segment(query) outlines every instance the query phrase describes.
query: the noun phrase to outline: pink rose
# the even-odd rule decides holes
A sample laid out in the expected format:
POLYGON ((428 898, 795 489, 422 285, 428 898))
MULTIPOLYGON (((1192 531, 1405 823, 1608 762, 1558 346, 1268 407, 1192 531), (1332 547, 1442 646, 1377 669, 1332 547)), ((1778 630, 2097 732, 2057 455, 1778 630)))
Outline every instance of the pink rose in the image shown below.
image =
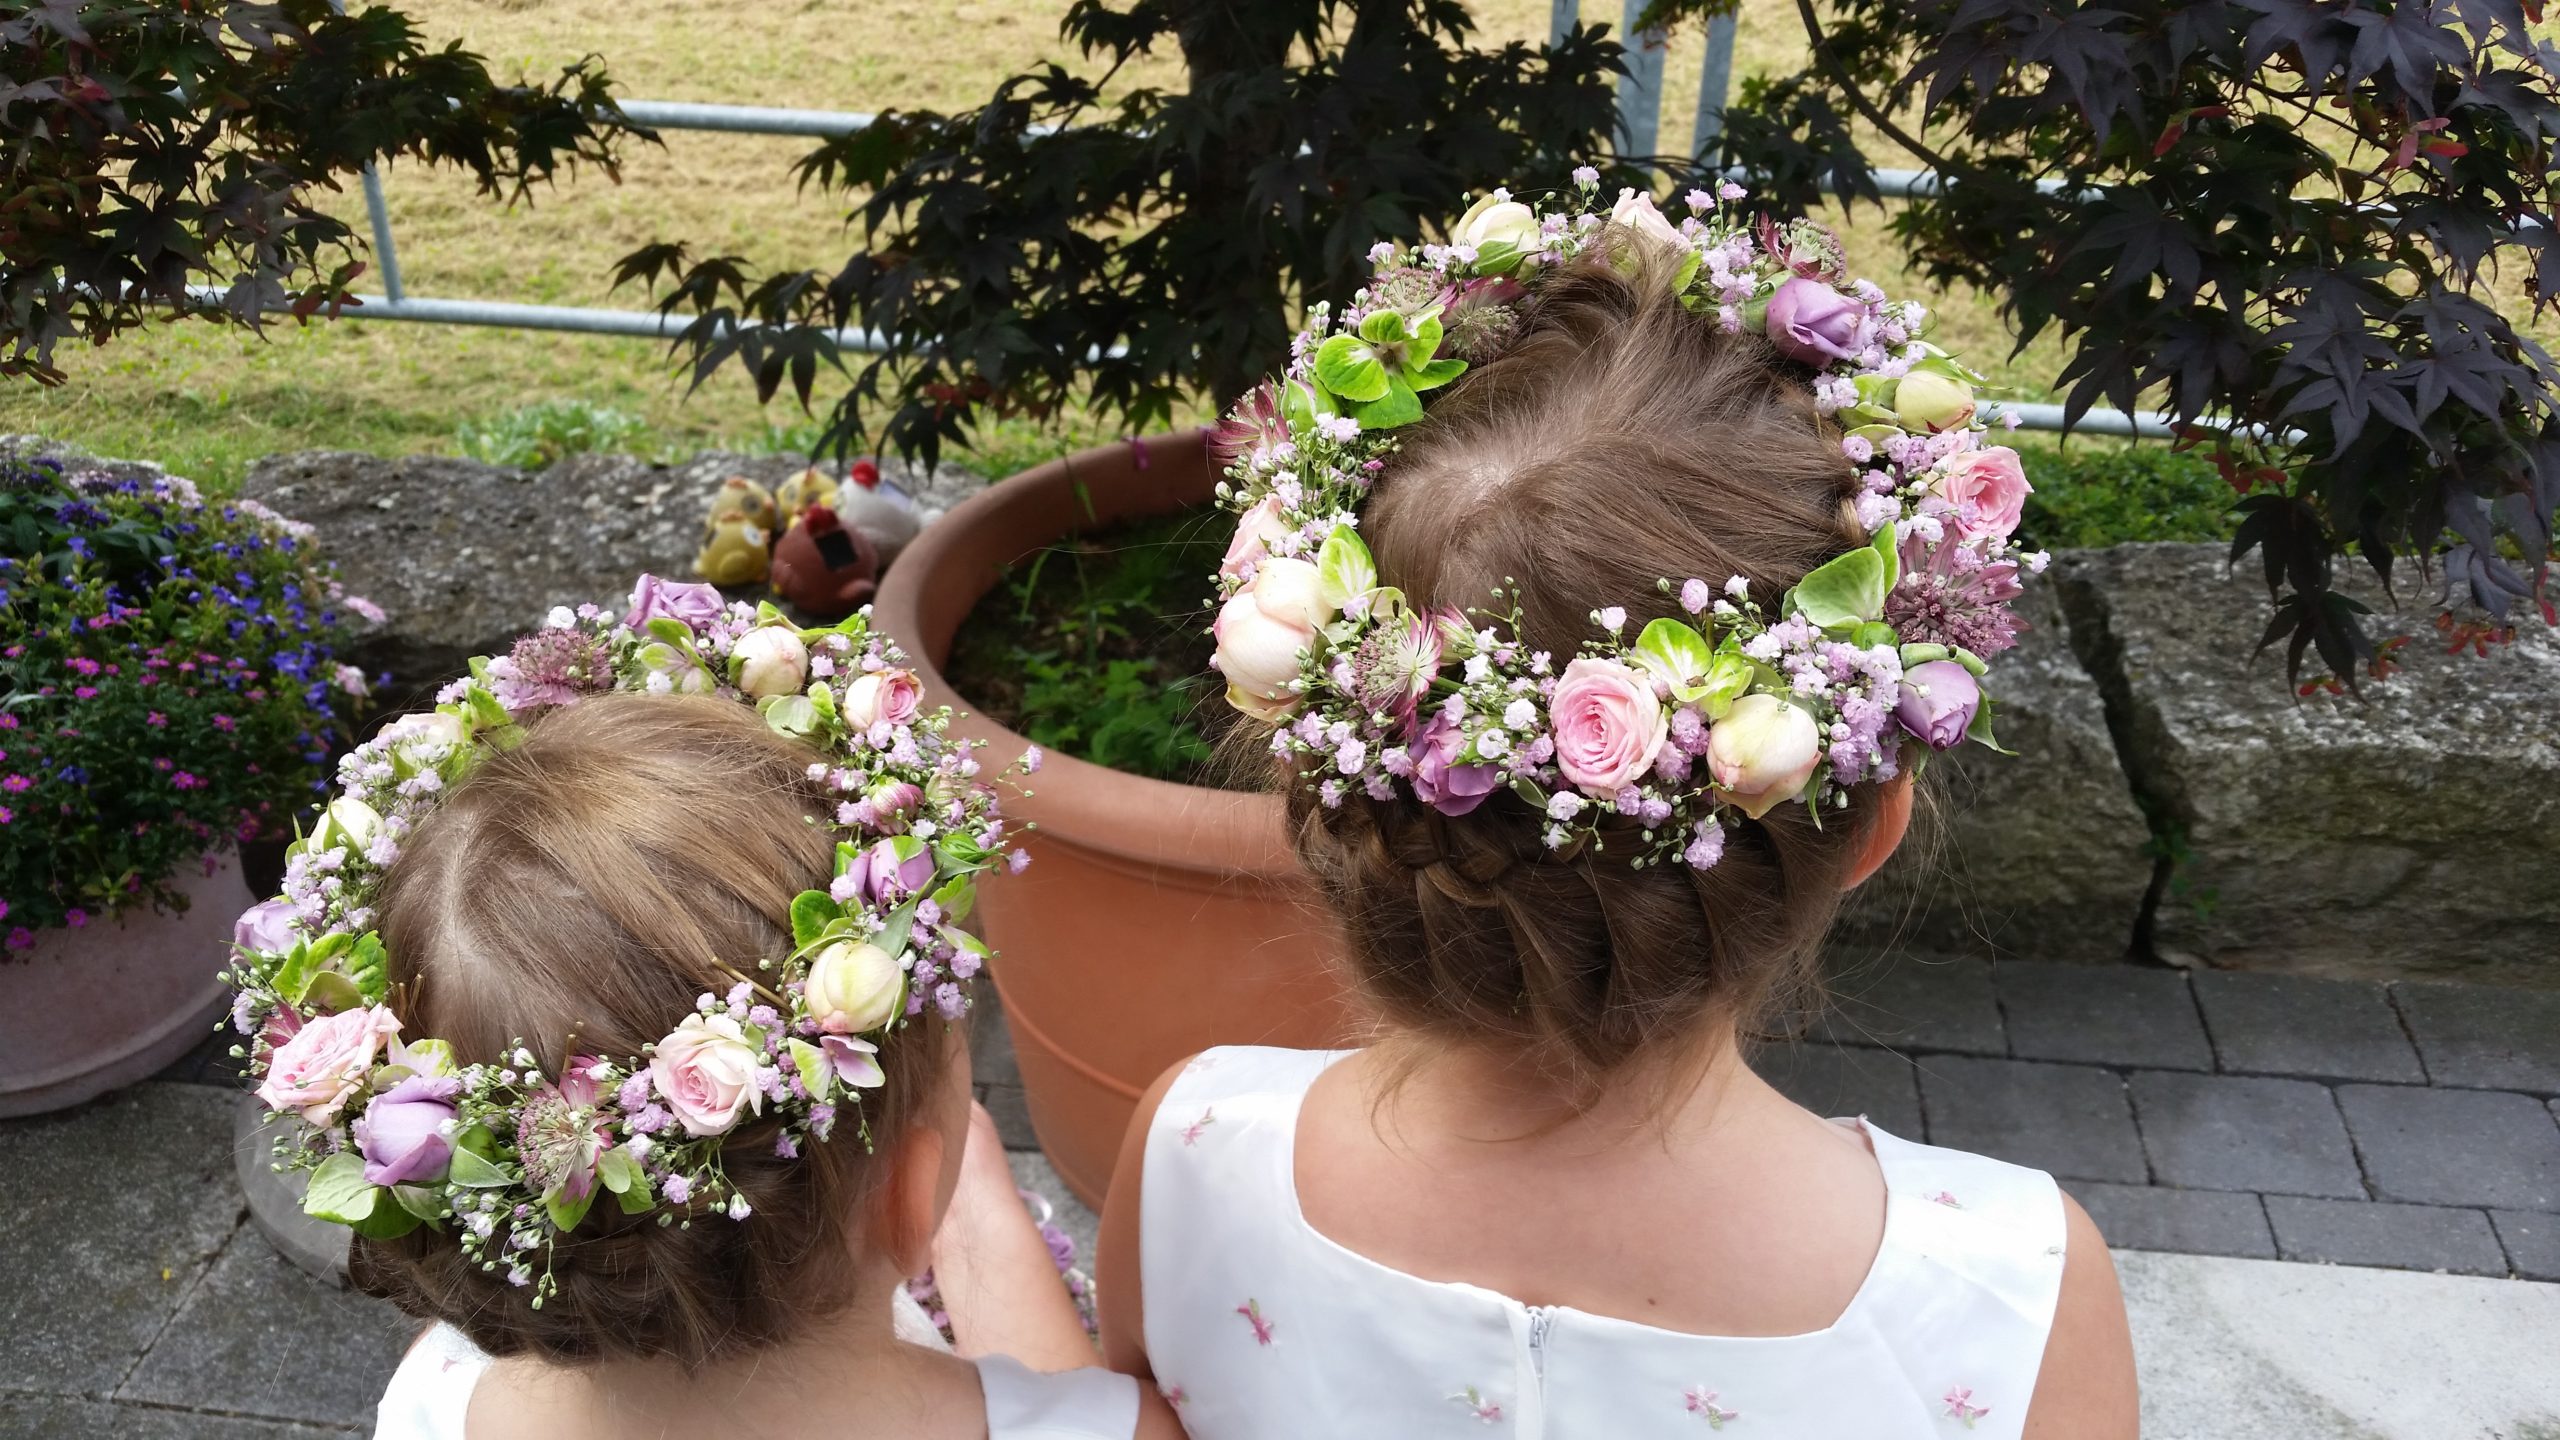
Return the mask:
POLYGON ((400 1021, 386 1007, 376 1006, 310 1019, 273 1051, 257 1094, 274 1112, 293 1111, 315 1126, 326 1126, 364 1087, 383 1043, 400 1032, 400 1021))
POLYGON ((1501 772, 1494 764, 1457 764, 1457 757, 1467 741, 1462 729, 1444 716, 1436 717, 1417 737, 1412 748, 1414 763, 1412 781, 1416 797, 1446 816, 1464 816, 1476 808, 1493 792, 1501 772))
POLYGON ((669 617, 696 631, 721 618, 726 606, 717 588, 708 584, 670 582, 646 573, 638 579, 631 596, 631 608, 622 623, 633 630, 643 630, 649 620, 669 617))
POLYGON ((736 1126, 741 1108, 760 1114, 763 1095, 755 1083, 761 1057, 732 1016, 694 1014, 657 1044, 649 1069, 653 1087, 689 1134, 699 1137, 723 1134, 736 1126))
POLYGON ((1214 624, 1219 669, 1228 681, 1228 699, 1236 708, 1271 724, 1295 711, 1303 698, 1288 687, 1301 675, 1301 653, 1313 647, 1317 629, 1332 618, 1332 609, 1324 602, 1316 566, 1303 560, 1275 557, 1263 561, 1251 583, 1227 599, 1214 624))
POLYGON ((2032 491, 2017 453, 2006 446, 1960 452, 1944 461, 1931 489, 1956 508, 1959 527, 1968 538, 2009 536, 2021 519, 2024 498, 2032 491))
POLYGON ((1668 733, 1668 722, 1648 676, 1618 661, 1582 657, 1567 666, 1548 703, 1555 748, 1555 761, 1566 779, 1589 795, 1610 797, 1639 779, 1652 764, 1668 733))
POLYGON ((863 673, 846 685, 840 709, 849 727, 864 732, 879 722, 897 725, 913 722, 921 703, 921 685, 913 673, 902 668, 863 673))
POLYGON ((1814 718, 1805 709, 1768 694, 1749 694, 1736 701, 1729 713, 1709 729, 1707 759, 1719 795, 1756 820, 1783 801, 1797 798, 1822 758, 1821 734, 1814 718))
POLYGON ((1241 516, 1219 572, 1223 579, 1242 580, 1248 570, 1259 566, 1271 554, 1271 547, 1292 532, 1281 518, 1280 503, 1276 496, 1264 498, 1241 516))
POLYGON ((1612 223, 1626 228, 1651 240, 1674 247, 1683 247, 1686 243, 1679 232, 1660 212, 1652 195, 1629 188, 1624 188, 1609 218, 1612 223))
POLYGON ((1856 353, 1858 333, 1867 316, 1864 304, 1845 295, 1827 281, 1798 276, 1780 285, 1768 302, 1765 326, 1768 338, 1788 357, 1815 368, 1825 368, 1856 353))

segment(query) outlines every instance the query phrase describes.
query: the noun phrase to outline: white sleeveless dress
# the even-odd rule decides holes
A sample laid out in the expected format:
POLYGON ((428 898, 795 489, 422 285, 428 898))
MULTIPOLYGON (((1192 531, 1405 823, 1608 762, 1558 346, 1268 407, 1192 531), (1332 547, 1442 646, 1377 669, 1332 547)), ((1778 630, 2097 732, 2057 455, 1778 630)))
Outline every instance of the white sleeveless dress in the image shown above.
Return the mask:
MULTIPOLYGON (((1138 1392, 1132 1379, 1097 1368, 1042 1375, 1007 1357, 993 1356, 975 1360, 984 1394, 990 1440, 1131 1440, 1136 1426, 1138 1392)), ((375 1440, 466 1440, 465 1421, 473 1387, 493 1361, 456 1330, 437 1323, 404 1356, 378 1406, 375 1440)), ((903 1288, 897 1292, 896 1329, 901 1339, 947 1351, 949 1347, 903 1288)), ((870 1435, 855 1421, 843 1432, 849 1437, 870 1435)))
POLYGON ((1554 1306, 1529 1306, 1479 1286, 1424 1280, 1353 1253, 1314 1230, 1300 1212, 1292 1170, 1297 1115, 1309 1084, 1343 1054, 1228 1047, 1207 1052, 1179 1077, 1151 1122, 1144 1156, 1141 1255, 1146 1349, 1158 1383, 1194 1440, 1391 1440, 1499 1436, 1536 1440, 1625 1440, 1725 1432, 1751 1440, 2015 1440, 2023 1428, 2057 1301, 2067 1233, 2059 1192, 2048 1175, 1975 1155, 1903 1141, 1860 1121, 1890 1191, 1883 1240, 1868 1277, 1833 1325, 1784 1338, 1696 1336, 1554 1306))

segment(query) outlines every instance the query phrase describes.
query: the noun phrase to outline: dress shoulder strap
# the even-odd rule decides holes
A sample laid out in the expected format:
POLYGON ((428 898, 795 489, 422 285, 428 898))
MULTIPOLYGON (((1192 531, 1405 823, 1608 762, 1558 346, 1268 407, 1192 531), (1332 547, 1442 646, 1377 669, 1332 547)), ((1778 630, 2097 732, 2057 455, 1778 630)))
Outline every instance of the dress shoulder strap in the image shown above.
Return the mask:
POLYGON ((1047 1374, 1035 1372, 1009 1357, 994 1354, 974 1361, 981 1379, 990 1440, 1132 1440, 1138 1411, 1137 1382, 1130 1377, 1094 1367, 1047 1374))

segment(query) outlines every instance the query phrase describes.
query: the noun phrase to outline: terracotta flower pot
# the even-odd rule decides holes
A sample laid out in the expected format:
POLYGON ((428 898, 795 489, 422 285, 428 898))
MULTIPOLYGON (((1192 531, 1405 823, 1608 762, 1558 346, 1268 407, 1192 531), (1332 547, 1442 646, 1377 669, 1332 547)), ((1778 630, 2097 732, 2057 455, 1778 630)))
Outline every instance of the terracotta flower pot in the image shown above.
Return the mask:
MULTIPOLYGON (((1174 1060, 1214 1044, 1340 1044, 1350 1032, 1351 1010, 1332 967, 1341 942, 1284 838, 1280 799, 1142 779, 1054 753, 1007 814, 1038 825, 1023 841, 1034 860, 1027 872, 987 884, 978 904, 987 940, 1003 953, 994 970, 1039 1139, 1066 1185, 1098 1209, 1125 1129, 1141 1091, 1174 1060)), ((992 485, 925 530, 887 574, 874 615, 916 663, 931 702, 975 709, 938 674, 957 628, 1010 564, 1076 532, 1190 507, 1209 500, 1216 478, 1199 433, 1085 450, 992 485)), ((954 729, 989 742, 986 758, 1005 764, 1031 742, 973 713, 954 729)))
POLYGON ((157 1073, 203 1040, 230 1000, 228 989, 217 977, 227 960, 233 924, 252 901, 235 856, 223 855, 182 865, 175 887, 191 901, 184 913, 138 909, 76 929, 58 928, 38 932, 33 947, 0 957, 0 1118, 29 1115, 68 1107, 157 1073))

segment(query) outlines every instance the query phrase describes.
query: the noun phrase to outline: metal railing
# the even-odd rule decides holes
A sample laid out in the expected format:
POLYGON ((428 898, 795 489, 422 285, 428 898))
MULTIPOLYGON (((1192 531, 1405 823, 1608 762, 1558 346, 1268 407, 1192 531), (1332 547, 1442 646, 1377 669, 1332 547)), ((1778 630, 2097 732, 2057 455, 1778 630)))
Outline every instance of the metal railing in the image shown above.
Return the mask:
MULTIPOLYGON (((647 311, 409 295, 405 286, 380 176, 369 164, 361 176, 382 293, 355 295, 356 305, 340 312, 346 318, 595 334, 673 340, 693 319, 647 311)), ((631 99, 620 106, 629 119, 655 129, 831 139, 858 132, 875 122, 872 113, 631 99)), ((1647 0, 1623 0, 1626 73, 1617 81, 1618 149, 1624 155, 1658 154, 1665 49, 1660 32, 1632 32, 1647 0)), ((1721 137, 1723 111, 1728 100, 1737 20, 1730 14, 1708 22, 1689 154, 1704 156, 1721 137)), ((2162 438, 2175 433, 2170 418, 2157 412, 2091 409, 2072 428, 2083 434, 2162 438)), ((1878 170, 1873 174, 1879 191, 1892 198, 1936 193, 1937 175, 1917 170, 1878 170)), ((2018 416, 2021 429, 2063 430, 2064 406, 1997 402, 1985 407, 2018 416)), ((1580 0, 1552 0, 1550 41, 1560 41, 1579 20, 1580 0)), ((848 349, 877 352, 884 344, 877 331, 848 329, 833 332, 834 341, 848 349)), ((199 286, 199 299, 219 299, 220 290, 199 286)))

